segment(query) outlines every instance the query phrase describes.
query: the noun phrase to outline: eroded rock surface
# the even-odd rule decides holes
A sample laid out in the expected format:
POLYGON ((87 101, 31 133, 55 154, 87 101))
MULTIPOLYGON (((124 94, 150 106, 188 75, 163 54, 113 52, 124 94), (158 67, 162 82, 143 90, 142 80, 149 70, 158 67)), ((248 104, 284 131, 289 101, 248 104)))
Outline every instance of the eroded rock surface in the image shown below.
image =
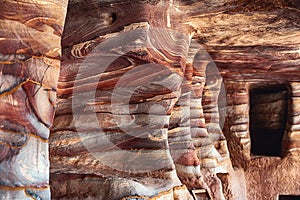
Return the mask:
POLYGON ((300 32, 299 3, 295 0, 223 0, 205 1, 183 0, 160 0, 156 1, 140 0, 129 1, 119 0, 98 0, 92 1, 72 0, 68 2, 23 0, 19 1, 1 1, 0 12, 0 199, 50 199, 48 181, 49 177, 48 144, 49 131, 56 107, 55 117, 50 139, 51 189, 53 199, 193 199, 193 195, 200 198, 242 200, 249 199, 264 200, 275 199, 279 195, 300 195, 300 164, 299 153, 300 145, 299 128, 300 32))
MULTIPOLYGON (((51 148, 53 157, 53 184, 64 184, 68 186, 84 180, 88 182, 93 180, 109 189, 121 183, 114 178, 120 178, 127 184, 140 184, 147 189, 148 194, 124 186, 120 191, 130 194, 156 196, 149 187, 156 187, 156 191, 167 191, 178 184, 185 184, 189 190, 204 188, 212 199, 270 199, 279 194, 298 194, 299 183, 282 191, 279 181, 285 177, 296 178, 295 171, 299 169, 298 155, 297 122, 296 86, 299 79, 299 31, 298 3, 292 1, 229 1, 136 1, 125 3, 121 1, 90 3, 75 1, 69 5, 69 13, 63 41, 64 49, 63 67, 60 78, 58 107, 51 148), (273 112, 277 111, 281 105, 287 105, 287 126, 275 115, 272 123, 284 129, 280 154, 281 158, 265 157, 254 157, 253 152, 250 125, 250 112, 271 112, 269 116, 273 118, 273 112), (285 98, 274 104, 270 94, 270 104, 261 109, 252 105, 250 100, 251 88, 271 86, 284 85, 288 88, 285 98), (270 187, 254 177, 272 173, 276 174, 267 181, 278 184, 266 195, 256 195, 257 187, 263 188, 270 187), (115 165, 108 167, 94 161, 91 157, 99 151, 102 162, 110 162, 105 158, 113 155, 115 165), (122 163, 128 152, 121 152, 132 150, 139 152, 133 161, 136 167, 132 167, 129 162, 122 163), (169 38, 170 31, 164 31, 165 27, 193 38, 173 36, 169 38), (68 175, 65 182, 59 182, 59 173, 70 174, 81 174, 75 177, 68 175), (102 139, 108 138, 109 142, 95 143, 100 134, 102 139), (149 164, 156 169, 147 174, 141 172, 149 169, 149 164), (108 68, 102 69, 109 64, 105 60, 116 60, 108 68), (264 169, 256 170, 258 165, 265 165, 264 169), (286 172, 280 166, 291 166, 286 172), (148 71, 149 67, 156 68, 156 72, 148 71), (75 95, 76 90, 85 94, 75 95), (72 102, 76 112, 70 109, 72 102), (102 66, 101 70, 96 73, 98 66, 102 66), (155 170, 163 166, 167 166, 162 170, 155 170), (88 24, 84 30, 82 24, 88 24), (80 100, 74 102, 74 96, 80 100), (94 153, 87 146, 93 147, 94 153)), ((75 195, 77 191, 65 190, 56 190, 58 196, 67 196, 68 191, 75 195)), ((91 192, 88 196, 102 196, 103 191, 91 192)))
POLYGON ((60 45, 61 38, 67 5, 67 1, 45 1, 37 2, 35 1, 0 1, 0 106, 0 199, 50 199, 48 138, 50 133, 49 128, 52 124, 56 99, 56 86, 59 74, 61 50, 60 45))

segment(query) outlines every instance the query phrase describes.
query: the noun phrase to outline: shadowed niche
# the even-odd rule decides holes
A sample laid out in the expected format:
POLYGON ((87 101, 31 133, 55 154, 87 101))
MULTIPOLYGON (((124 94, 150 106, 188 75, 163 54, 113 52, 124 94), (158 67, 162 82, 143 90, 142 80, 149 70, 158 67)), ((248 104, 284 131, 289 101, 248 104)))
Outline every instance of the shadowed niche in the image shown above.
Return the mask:
POLYGON ((282 140, 286 125, 288 102, 287 104, 288 95, 288 91, 286 85, 280 84, 275 85, 274 84, 270 85, 257 87, 250 89, 250 124, 251 146, 251 153, 254 155, 277 156, 281 156, 281 152, 282 140))
POLYGON ((299 200, 300 199, 300 195, 296 196, 297 195, 279 195, 279 200, 299 200))

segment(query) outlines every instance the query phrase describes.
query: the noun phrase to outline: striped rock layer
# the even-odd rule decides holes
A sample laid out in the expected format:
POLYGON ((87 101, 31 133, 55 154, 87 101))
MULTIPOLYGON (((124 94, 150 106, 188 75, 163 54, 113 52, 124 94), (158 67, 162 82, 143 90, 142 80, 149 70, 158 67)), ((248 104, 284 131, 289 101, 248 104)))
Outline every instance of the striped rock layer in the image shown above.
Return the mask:
POLYGON ((263 200, 275 199, 280 195, 300 195, 299 170, 300 141, 299 132, 300 33, 299 2, 295 0, 223 0, 205 1, 183 0, 94 0, 90 1, 74 0, 67 1, 45 0, 40 1, 24 0, 14 1, 0 0, 0 199, 50 199, 49 174, 49 156, 51 161, 50 176, 52 199, 162 199, 181 200, 199 198, 242 200, 248 199, 263 200))
MULTIPOLYGON (((223 132, 227 142, 232 164, 235 170, 228 177, 224 174, 218 174, 223 184, 223 191, 226 199, 257 199, 264 200, 278 198, 279 195, 300 195, 299 173, 300 167, 299 157, 298 112, 298 96, 300 76, 300 56, 299 51, 300 43, 300 34, 299 1, 270 1, 230 0, 209 2, 205 1, 187 1, 181 1, 180 7, 188 16, 182 22, 195 32, 194 39, 205 47, 217 66, 223 78, 223 85, 225 92, 219 94, 219 114, 226 113, 225 119, 221 119, 221 126, 224 120, 223 132), (233 193, 226 191, 226 185, 231 185, 233 193), (222 106, 222 102, 226 102, 226 107, 222 106), (256 130, 260 130, 259 135, 256 130)), ((203 95, 204 99, 208 95, 203 95)))
MULTIPOLYGON (((209 70, 211 82, 205 87, 206 67, 212 61, 201 45, 191 39, 191 35, 183 29, 182 25, 173 23, 172 18, 181 15, 171 1, 149 2, 140 1, 126 2, 93 2, 78 1, 70 3, 62 42, 63 46, 63 56, 57 94, 58 98, 56 114, 50 141, 52 185, 64 184, 67 189, 54 186, 53 197, 69 199, 73 196, 83 197, 87 195, 93 198, 108 199, 119 199, 132 196, 158 198, 157 195, 175 189, 182 195, 181 199, 192 199, 184 184, 190 189, 205 188, 211 197, 223 199, 221 181, 215 174, 219 172, 227 173, 231 167, 225 139, 219 126, 217 99, 211 95, 217 96, 221 86, 221 78, 215 66, 213 70, 209 70), (92 190, 87 193, 72 189, 71 185, 78 185, 82 181, 94 188, 97 185, 103 189, 92 190), (203 100, 201 96, 207 92, 207 98, 203 100), (205 120, 210 120, 206 127, 205 120), (202 109, 202 101, 206 103, 202 109), (62 182, 60 176, 64 177, 62 182)), ((171 196, 165 199, 178 199, 171 196)))
POLYGON ((60 44, 66 11, 66 1, 58 1, 54 0, 44 1, 37 1, 24 0, 20 1, 0 1, 0 107, 0 199, 50 199, 49 174, 49 164, 48 141, 50 132, 49 128, 52 124, 56 99, 56 87, 59 74, 61 50, 60 44))

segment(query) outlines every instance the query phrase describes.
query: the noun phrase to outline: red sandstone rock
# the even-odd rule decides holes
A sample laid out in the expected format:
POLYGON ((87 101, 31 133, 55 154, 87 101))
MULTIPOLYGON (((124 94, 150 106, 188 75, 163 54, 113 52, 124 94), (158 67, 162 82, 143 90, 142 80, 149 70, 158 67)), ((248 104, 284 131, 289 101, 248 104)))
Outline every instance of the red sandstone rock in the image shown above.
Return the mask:
POLYGON ((0 193, 1 199, 27 199, 29 198, 50 199, 49 172, 48 140, 50 132, 49 128, 52 124, 56 102, 56 86, 58 79, 60 64, 61 49, 60 44, 63 28, 67 4, 66 1, 45 1, 41 2, 28 0, 30 1, 0 1, 0 84, 0 193))
POLYGON ((295 0, 269 1, 230 0, 220 1, 167 0, 155 1, 136 0, 132 1, 114 0, 87 1, 75 0, 69 2, 66 23, 63 29, 66 7, 66 2, 33 2, 25 1, 3 1, 0 10, 0 115, 0 196, 6 198, 41 197, 49 200, 47 146, 49 131, 56 107, 55 118, 50 139, 51 185, 53 199, 130 199, 134 198, 153 199, 192 199, 188 190, 201 189, 212 199, 248 199, 267 200, 276 198, 279 194, 300 195, 299 176, 300 165, 299 160, 300 139, 299 134, 299 46, 300 42, 299 21, 299 4, 295 0), (62 56, 59 50, 62 43, 62 56))

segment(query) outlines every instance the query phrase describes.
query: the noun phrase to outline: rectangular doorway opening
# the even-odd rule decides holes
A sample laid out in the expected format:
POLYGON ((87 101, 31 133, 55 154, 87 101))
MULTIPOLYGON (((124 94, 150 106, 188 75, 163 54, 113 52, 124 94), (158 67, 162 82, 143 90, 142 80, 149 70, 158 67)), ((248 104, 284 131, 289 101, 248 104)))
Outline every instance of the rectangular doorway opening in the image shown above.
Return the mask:
POLYGON ((282 84, 271 84, 263 86, 255 87, 250 89, 250 126, 251 148, 251 155, 270 156, 281 156, 282 140, 286 125, 287 118, 288 102, 288 89, 286 85, 282 84))
POLYGON ((300 200, 300 196, 292 195, 279 195, 279 196, 278 200, 300 200))

